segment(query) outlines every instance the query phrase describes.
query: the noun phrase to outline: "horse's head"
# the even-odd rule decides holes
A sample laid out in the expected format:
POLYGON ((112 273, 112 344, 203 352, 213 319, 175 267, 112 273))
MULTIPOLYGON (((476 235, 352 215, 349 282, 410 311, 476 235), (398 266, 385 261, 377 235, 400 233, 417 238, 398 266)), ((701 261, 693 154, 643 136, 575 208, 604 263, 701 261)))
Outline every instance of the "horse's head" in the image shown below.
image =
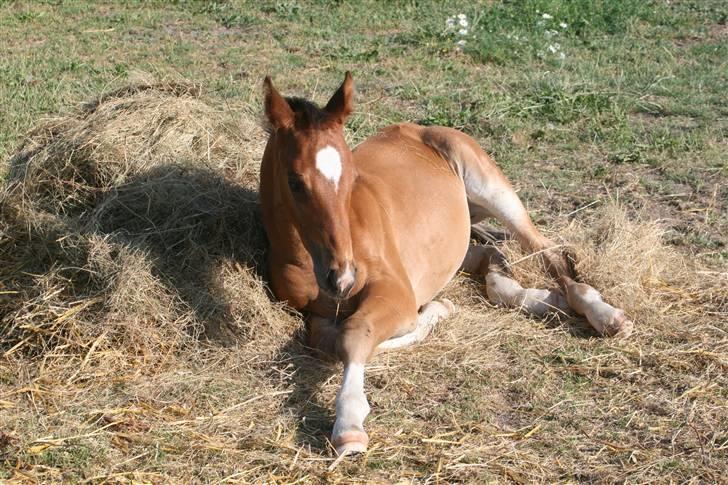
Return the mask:
POLYGON ((297 98, 283 98, 273 86, 269 76, 264 80, 265 110, 271 130, 267 153, 275 164, 275 187, 290 214, 305 246, 312 257, 318 286, 333 297, 342 298, 347 297, 356 281, 356 266, 353 255, 349 217, 349 210, 352 188, 356 174, 350 150, 344 138, 343 125, 353 109, 353 79, 348 71, 343 83, 323 109, 308 101, 297 98))

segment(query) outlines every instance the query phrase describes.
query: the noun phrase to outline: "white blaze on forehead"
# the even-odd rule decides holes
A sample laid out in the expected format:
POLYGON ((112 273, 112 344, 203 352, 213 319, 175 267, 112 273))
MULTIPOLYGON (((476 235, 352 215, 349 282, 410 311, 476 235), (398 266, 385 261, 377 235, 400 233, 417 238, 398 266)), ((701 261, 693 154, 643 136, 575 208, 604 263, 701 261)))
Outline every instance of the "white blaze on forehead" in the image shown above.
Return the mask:
POLYGON ((338 186, 342 171, 341 157, 338 151, 333 147, 329 145, 318 151, 316 155, 316 167, 323 176, 334 184, 336 190, 338 186))

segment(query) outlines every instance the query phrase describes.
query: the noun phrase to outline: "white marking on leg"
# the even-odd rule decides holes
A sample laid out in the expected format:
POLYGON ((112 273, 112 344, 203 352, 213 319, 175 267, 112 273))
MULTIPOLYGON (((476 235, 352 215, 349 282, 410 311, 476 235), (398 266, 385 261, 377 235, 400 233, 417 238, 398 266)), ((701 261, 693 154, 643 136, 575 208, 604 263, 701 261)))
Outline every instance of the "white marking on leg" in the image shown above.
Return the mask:
POLYGON ((334 184, 336 190, 338 190, 338 186, 342 171, 341 157, 338 151, 333 147, 329 145, 318 151, 316 155, 316 167, 325 178, 334 184))
POLYGON ((489 298, 493 303, 509 307, 520 308, 529 313, 540 316, 559 311, 564 312, 568 310, 567 302, 559 292, 546 289, 524 288, 515 280, 501 273, 494 271, 486 275, 486 291, 489 298))
POLYGON ((571 307, 578 313, 584 315, 592 326, 600 333, 604 335, 611 336, 619 334, 624 336, 628 336, 632 333, 634 325, 626 316, 622 309, 616 308, 603 301, 599 292, 590 286, 582 283, 575 283, 567 287, 567 299, 571 307))
POLYGON ((333 442, 344 433, 350 431, 364 432, 363 423, 370 410, 364 391, 364 364, 351 362, 345 365, 342 385, 337 395, 336 404, 336 419, 332 434, 333 442))
POLYGON ((492 216, 504 224, 509 231, 513 234, 522 246, 527 247, 533 251, 540 250, 542 244, 548 242, 534 227, 526 210, 517 194, 509 186, 501 184, 497 180, 492 183, 484 183, 483 177, 478 173, 466 172, 464 180, 468 199, 471 205, 478 205, 482 207, 492 216))

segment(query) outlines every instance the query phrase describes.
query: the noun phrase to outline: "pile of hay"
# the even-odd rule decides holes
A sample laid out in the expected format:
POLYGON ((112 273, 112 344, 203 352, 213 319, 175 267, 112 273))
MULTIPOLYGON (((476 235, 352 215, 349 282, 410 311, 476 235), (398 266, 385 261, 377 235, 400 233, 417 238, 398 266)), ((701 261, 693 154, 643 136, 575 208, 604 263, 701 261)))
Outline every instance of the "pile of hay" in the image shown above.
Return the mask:
POLYGON ((178 83, 146 84, 127 86, 87 104, 74 116, 46 120, 33 130, 8 165, 7 185, 2 192, 2 265, 0 276, 3 286, 2 332, 5 353, 34 354, 52 352, 57 345, 75 353, 94 344, 97 351, 108 348, 154 360, 180 348, 191 337, 228 330, 248 338, 261 333, 282 331, 268 319, 278 317, 266 298, 260 280, 249 270, 263 257, 263 240, 257 216, 256 179, 263 135, 250 115, 234 122, 200 100, 197 87, 178 83))
MULTIPOLYGON (((262 275, 265 254, 257 201, 257 175, 264 139, 257 117, 242 107, 212 108, 195 87, 181 83, 140 83, 108 93, 69 116, 43 120, 5 166, 5 182, 0 192, 0 401, 0 460, 10 476, 51 481, 88 479, 99 480, 205 481, 226 478, 243 481, 323 478, 331 453, 324 439, 330 430, 338 373, 308 355, 296 337, 302 321, 269 299, 262 275)), ((447 415, 462 439, 442 453, 422 440, 439 417, 428 417, 415 386, 440 400, 456 391, 446 385, 470 375, 515 377, 531 364, 519 360, 589 331, 578 318, 556 323, 556 332, 515 312, 496 309, 484 302, 477 284, 461 276, 445 292, 462 307, 421 347, 378 358, 370 370, 371 399, 378 420, 370 423, 375 453, 408 464, 406 471, 381 469, 380 479, 402 476, 424 477, 417 464, 434 462, 438 479, 462 480, 505 475, 530 479, 559 477, 534 469, 528 461, 476 468, 460 462, 487 462, 488 452, 502 453, 482 440, 522 439, 524 433, 498 434, 478 423, 511 421, 488 415, 447 415), (536 343, 530 336, 543 333, 536 343)), ((663 243, 657 225, 631 221, 621 209, 612 206, 558 229, 559 234, 575 245, 581 274, 610 300, 621 302, 637 324, 636 337, 615 350, 630 357, 608 358, 613 373, 654 340, 653 351, 666 342, 689 342, 706 345, 699 362, 674 364, 692 373, 726 365, 726 360, 708 340, 721 337, 717 321, 726 315, 726 294, 720 282, 706 283, 663 243)), ((506 243, 517 277, 530 287, 549 284, 535 261, 506 243)), ((498 379, 480 404, 506 416, 511 401, 498 379)), ((657 366, 666 355, 679 358, 666 347, 650 358, 657 366)), ((354 473, 365 464, 344 464, 337 473, 354 473)), ((725 422, 725 414, 716 413, 711 425, 725 422)), ((598 338, 581 346, 602 345, 598 338)))

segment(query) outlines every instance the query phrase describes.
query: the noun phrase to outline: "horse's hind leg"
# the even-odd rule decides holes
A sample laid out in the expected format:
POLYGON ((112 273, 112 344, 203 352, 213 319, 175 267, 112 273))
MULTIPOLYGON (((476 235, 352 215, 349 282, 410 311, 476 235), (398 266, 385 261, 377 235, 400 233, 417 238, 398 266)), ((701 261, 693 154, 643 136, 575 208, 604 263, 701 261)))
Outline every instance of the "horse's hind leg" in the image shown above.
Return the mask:
POLYGON ((486 283, 486 292, 489 300, 495 304, 510 307, 518 308, 530 314, 538 316, 544 316, 550 313, 567 311, 569 307, 563 295, 557 290, 529 288, 523 288, 511 275, 505 258, 496 247, 489 246, 471 246, 461 268, 468 273, 484 275, 486 283))
POLYGON ((620 336, 627 337, 633 332, 634 324, 628 318, 623 310, 604 302, 599 292, 587 284, 576 282, 566 276, 564 285, 566 288, 568 305, 577 313, 583 315, 597 331, 606 336, 620 336))
MULTIPOLYGON (((614 307, 604 302, 599 292, 587 284, 575 282, 573 271, 564 252, 556 249, 556 245, 536 229, 517 195, 498 168, 493 163, 492 168, 498 171, 485 183, 478 183, 477 178, 472 175, 466 185, 468 196, 474 203, 483 204, 487 211, 507 227, 515 236, 525 250, 540 254, 549 272, 558 282, 565 295, 569 307, 577 313, 586 317, 591 326, 601 334, 607 336, 628 336, 633 331, 633 324, 626 316, 623 310, 614 307)), ((495 285, 505 288, 510 282, 499 272, 493 272, 485 278, 495 285)), ((478 171, 482 171, 483 167, 477 166, 478 171)))
MULTIPOLYGON (((516 238, 525 250, 540 254, 550 274, 555 277, 566 295, 566 299, 571 309, 584 316, 597 331, 604 335, 630 335, 634 325, 625 315, 623 311, 604 302, 598 291, 588 285, 574 281, 574 274, 564 252, 556 250, 555 244, 541 234, 533 224, 521 201, 504 175, 493 161, 472 138, 456 130, 439 127, 432 127, 423 130, 422 137, 423 141, 441 154, 453 167, 456 172, 462 177, 470 206, 478 209, 473 212, 481 216, 489 215, 499 220, 516 238)), ((505 280, 500 286, 506 287, 510 282, 505 280)), ((491 278, 498 279, 498 275, 491 278)))

